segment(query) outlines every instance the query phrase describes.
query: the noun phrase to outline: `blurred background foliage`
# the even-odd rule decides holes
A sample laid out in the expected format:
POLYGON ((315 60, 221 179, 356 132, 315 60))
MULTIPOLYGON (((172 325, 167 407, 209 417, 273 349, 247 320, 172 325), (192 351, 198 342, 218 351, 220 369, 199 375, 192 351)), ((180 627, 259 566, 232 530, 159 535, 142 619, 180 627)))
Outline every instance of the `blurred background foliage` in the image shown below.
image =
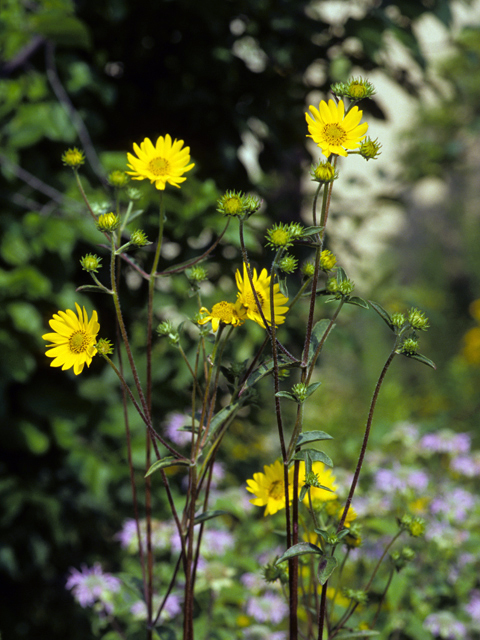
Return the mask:
MULTIPOLYGON (((104 181, 107 171, 125 168, 125 154, 135 141, 168 133, 189 144, 196 166, 179 194, 167 191, 168 228, 163 261, 165 267, 197 255, 216 237, 224 223, 215 212, 215 201, 227 188, 253 191, 266 201, 265 212, 253 222, 248 240, 252 255, 262 260, 260 240, 268 221, 300 220, 303 204, 302 177, 312 161, 305 147, 304 111, 311 98, 326 97, 329 83, 380 70, 418 101, 418 122, 402 140, 404 173, 389 196, 405 207, 405 225, 393 248, 379 261, 381 272, 371 290, 357 292, 393 310, 413 305, 426 310, 432 326, 421 347, 440 367, 435 374, 415 362, 401 361, 387 381, 376 419, 378 439, 398 420, 417 420, 427 428, 447 426, 473 432, 478 406, 479 361, 464 352, 464 334, 476 326, 468 308, 479 295, 479 92, 479 30, 468 29, 457 39, 455 52, 432 77, 417 37, 416 24, 428 13, 450 29, 452 2, 445 0, 368 0, 338 3, 294 0, 149 0, 140 3, 126 0, 41 1, 3 0, 0 9, 0 422, 1 575, 0 624, 2 639, 85 638, 90 627, 64 586, 69 567, 102 560, 107 568, 117 568, 119 551, 113 535, 131 512, 121 402, 115 379, 97 362, 79 378, 49 368, 41 338, 51 314, 79 303, 98 310, 103 334, 115 340, 114 317, 107 299, 74 293, 77 286, 88 283, 78 259, 100 242, 79 197, 72 173, 59 160, 66 147, 76 145, 87 152, 84 185, 92 202, 109 210, 112 194, 104 181), (387 53, 392 36, 409 53, 404 64, 387 53), (437 96, 434 106, 421 103, 425 85, 437 96)), ((351 308, 340 323, 322 363, 323 390, 307 418, 307 427, 319 427, 338 436, 343 448, 331 450, 335 461, 346 463, 355 453, 369 395, 389 347, 389 333, 374 313, 351 308)), ((233 427, 226 444, 229 467, 241 485, 265 460, 265 425, 271 423, 271 409, 263 403, 233 427)), ((188 377, 176 365, 166 343, 156 345, 155 400, 159 421, 188 403, 188 377)), ((158 319, 181 320, 196 310, 187 280, 183 276, 159 282, 158 319)), ((233 261, 241 262, 233 225, 209 266, 212 301, 218 288, 233 294, 233 261)), ((129 272, 122 302, 142 364, 144 286, 129 272)), ((153 238, 156 215, 155 193, 141 182, 144 228, 153 238)), ((132 415, 135 460, 142 477, 142 428, 132 415)), ((261 341, 261 331, 246 336, 234 358, 248 357, 250 340, 261 341)), ((369 116, 386 118, 376 100, 362 106, 369 116)), ((150 260, 147 251, 137 257, 140 262, 150 260)))

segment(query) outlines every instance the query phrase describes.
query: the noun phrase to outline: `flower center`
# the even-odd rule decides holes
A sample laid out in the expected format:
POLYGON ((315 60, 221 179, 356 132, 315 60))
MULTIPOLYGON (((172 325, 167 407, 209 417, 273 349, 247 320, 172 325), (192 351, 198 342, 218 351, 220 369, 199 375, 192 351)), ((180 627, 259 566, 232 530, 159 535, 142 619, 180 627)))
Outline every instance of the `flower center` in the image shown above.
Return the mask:
POLYGON ((70 351, 76 354, 83 353, 86 351, 91 342, 91 338, 86 332, 82 331, 78 331, 71 335, 69 339, 69 343, 70 351))
POLYGON ((268 494, 270 498, 272 498, 276 500, 281 500, 284 495, 284 487, 282 482, 278 480, 274 480, 271 484, 268 490, 268 494))
POLYGON ((283 246, 287 245, 290 239, 290 235, 288 231, 284 229, 275 229, 270 236, 272 243, 278 246, 283 246))
POLYGON ((234 305, 233 303, 223 301, 214 305, 212 309, 212 316, 218 319, 222 322, 226 324, 232 324, 237 316, 235 312, 234 305))
POLYGON ((156 157, 150 161, 148 166, 151 172, 156 176, 164 176, 170 173, 170 169, 171 170, 169 161, 164 158, 160 157, 156 157))
POLYGON ((323 132, 325 138, 328 143, 332 145, 341 145, 345 141, 346 137, 346 133, 344 129, 340 127, 337 123, 334 123, 325 125, 323 132))
MULTIPOLYGON (((244 306, 248 307, 252 307, 258 310, 257 304, 254 293, 251 289, 244 294, 244 306)), ((264 308, 265 300, 261 293, 257 292, 258 300, 262 309, 264 308)))
POLYGON ((224 202, 224 210, 227 215, 239 215, 243 210, 243 204, 241 199, 237 196, 233 196, 229 198, 224 202))

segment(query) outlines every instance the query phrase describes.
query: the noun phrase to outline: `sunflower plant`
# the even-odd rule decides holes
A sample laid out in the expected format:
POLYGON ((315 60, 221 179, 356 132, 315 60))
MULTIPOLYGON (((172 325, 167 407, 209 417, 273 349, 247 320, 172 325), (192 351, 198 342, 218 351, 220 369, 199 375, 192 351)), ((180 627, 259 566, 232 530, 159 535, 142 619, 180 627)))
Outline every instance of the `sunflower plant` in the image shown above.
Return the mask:
MULTIPOLYGON (((98 567, 84 575, 75 570, 69 581, 74 592, 100 607, 104 624, 123 637, 118 629, 144 630, 148 640, 158 637, 193 639, 199 628, 197 598, 209 581, 203 576, 202 551, 209 557, 206 545, 212 520, 228 517, 232 508, 212 508, 216 460, 230 426, 240 420, 244 409, 257 401, 257 382, 270 378, 278 442, 276 459, 265 461, 264 468, 245 481, 253 506, 264 507, 264 518, 274 518, 284 529, 284 545, 274 562, 264 569, 265 580, 279 583, 275 598, 282 598, 289 622, 277 630, 283 638, 335 638, 345 627, 356 608, 364 606, 373 576, 364 589, 350 589, 342 596, 341 581, 349 551, 361 545, 353 501, 368 444, 378 395, 392 361, 400 355, 434 366, 418 349, 418 334, 429 326, 426 317, 417 309, 391 315, 379 304, 354 295, 354 285, 331 250, 325 248, 332 191, 339 178, 338 163, 354 153, 375 160, 380 145, 366 140, 368 126, 355 102, 372 95, 373 89, 365 80, 363 95, 357 79, 341 97, 337 86, 333 98, 310 107, 306 117, 308 132, 322 154, 311 175, 316 185, 310 227, 296 221, 274 225, 266 234, 265 250, 274 253, 268 267, 254 262, 245 242, 245 229, 250 217, 259 211, 262 202, 253 195, 229 189, 217 202, 218 215, 225 217, 225 230, 199 255, 167 269, 162 263, 162 248, 167 220, 164 194, 169 188, 181 189, 194 165, 185 142, 166 135, 132 144, 134 153, 127 153, 126 172, 114 171, 108 180, 116 195, 124 189, 127 202, 123 209, 117 196, 110 212, 97 209, 87 199, 80 173, 84 154, 76 149, 67 150, 62 159, 73 170, 88 212, 99 235, 110 277, 101 278, 101 257, 88 253, 80 262, 94 282, 77 288, 83 292, 97 291, 111 298, 121 343, 115 349, 108 337, 97 339, 102 325, 96 310, 77 307, 56 313, 50 321, 52 332, 44 334, 51 365, 80 375, 98 355, 117 375, 125 407, 132 405, 145 429, 146 444, 144 466, 145 511, 142 515, 127 420, 125 441, 132 485, 133 514, 129 545, 139 557, 135 581, 105 576, 98 567), (321 430, 304 430, 305 407, 320 386, 319 358, 345 305, 374 310, 392 333, 392 346, 374 388, 357 462, 347 491, 341 497, 330 457, 317 446, 333 436, 321 430), (155 341, 165 339, 188 375, 189 410, 179 433, 160 431, 153 409, 155 341), (127 269, 146 284, 144 358, 139 359, 131 342, 131 328, 125 324, 120 283, 127 269), (223 275, 235 290, 226 300, 207 294, 208 262, 231 224, 237 224, 241 255, 223 275), (177 322, 155 315, 154 298, 163 296, 160 281, 187 276, 197 312, 177 322), (158 193, 158 224, 156 242, 151 242, 137 225, 141 210, 133 210, 139 192, 128 188, 128 176, 135 181, 147 180, 158 193), (154 548, 166 534, 175 538, 169 571, 159 570, 154 548), (170 509, 168 525, 162 525, 154 512, 154 482, 160 481, 170 509), (235 344, 254 327, 264 335, 259 345, 251 339, 249 356, 235 361, 235 344), (137 601, 118 605, 122 583, 137 593, 137 601), (287 276, 299 271, 296 290, 287 289, 287 276), (311 255, 300 269, 296 251, 300 248, 311 255), (332 303, 333 311, 326 318, 320 300, 332 303), (346 601, 347 613, 335 617, 334 609, 346 601), (88 599, 80 586, 87 581, 93 585, 88 599), (295 329, 296 341, 288 340, 288 329, 295 329), (182 493, 176 484, 176 476, 182 475, 182 493), (139 260, 132 257, 134 251, 143 251, 139 260)), ((231 580, 231 575, 224 566, 221 580, 231 580)), ((238 618, 238 626, 248 626, 248 617, 238 618)), ((401 531, 412 527, 405 519, 401 531)))

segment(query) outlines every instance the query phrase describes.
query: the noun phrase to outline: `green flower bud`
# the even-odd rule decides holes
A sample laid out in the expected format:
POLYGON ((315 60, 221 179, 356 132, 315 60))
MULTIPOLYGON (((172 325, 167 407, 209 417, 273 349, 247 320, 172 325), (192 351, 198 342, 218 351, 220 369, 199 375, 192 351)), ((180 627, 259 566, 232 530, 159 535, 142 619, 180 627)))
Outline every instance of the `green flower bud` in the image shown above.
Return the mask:
POLYGON ((242 216, 245 212, 246 208, 247 198, 242 192, 228 191, 217 201, 217 211, 227 216, 242 216))
POLYGON ((118 170, 113 170, 108 176, 108 181, 111 186, 118 188, 123 188, 127 185, 129 181, 129 177, 125 172, 118 170))
POLYGON ((326 161, 321 161, 314 167, 313 167, 311 172, 312 180, 323 184, 331 182, 336 179, 338 175, 334 167, 330 162, 326 161))
POLYGON ((195 282, 201 282, 206 280, 208 276, 207 271, 204 266, 198 265, 194 265, 191 269, 187 271, 187 276, 190 281, 195 282))
POLYGON ((300 223, 295 222, 297 223, 290 223, 289 227, 290 237, 293 238, 301 238, 303 234, 304 230, 304 226, 300 223))
POLYGON ((336 293, 339 289, 339 285, 336 278, 334 277, 333 277, 328 280, 326 284, 326 288, 329 293, 336 293))
POLYGON ((361 605, 365 604, 368 600, 368 594, 361 590, 348 589, 344 589, 343 594, 348 598, 361 605))
POLYGON ((302 273, 305 278, 309 278, 313 277, 315 269, 315 266, 313 262, 307 262, 302 265, 301 269, 302 273))
POLYGON ((399 312, 396 312, 392 314, 391 319, 393 326, 400 328, 405 324, 405 315, 399 312))
POLYGON ((418 351, 419 345, 418 341, 412 338, 408 338, 402 343, 400 353, 403 353, 409 355, 413 355, 417 353, 418 351))
POLYGON ((137 188, 131 187, 127 190, 127 196, 130 201, 136 201, 140 199, 142 195, 140 191, 137 188))
POLYGON ((340 97, 347 97, 356 102, 364 98, 371 98, 376 92, 374 86, 367 80, 360 77, 351 79, 347 82, 343 83, 337 83, 331 86, 332 93, 340 97))
POLYGON ((106 213, 100 215, 97 220, 97 228, 101 231, 105 231, 109 232, 113 231, 119 227, 120 223, 120 217, 112 212, 106 213))
POLYGON ((138 229, 133 231, 131 235, 130 242, 134 245, 138 247, 142 247, 151 244, 143 230, 138 229))
POLYGON ((426 527, 425 521, 419 517, 413 517, 409 514, 405 514, 399 521, 399 525, 401 529, 408 531, 412 537, 420 537, 424 535, 426 527))
POLYGON ((298 265, 298 260, 294 256, 290 255, 286 255, 280 260, 279 267, 283 272, 288 274, 293 273, 296 269, 298 265))
POLYGON ((354 282, 348 279, 346 279, 341 282, 338 286, 338 290, 342 295, 346 296, 350 295, 353 291, 355 286, 354 282))
POLYGON ((178 331, 174 329, 173 325, 171 321, 165 321, 159 324, 157 328, 157 332, 159 336, 168 338, 169 344, 174 345, 178 344, 180 339, 178 331))
POLYGON ((408 313, 408 321, 413 328, 415 329, 424 331, 428 329, 429 326, 428 319, 423 312, 415 308, 411 308, 408 313))
POLYGON ((291 239, 291 233, 288 225, 280 224, 275 224, 272 228, 267 230, 267 236, 266 234, 267 241, 266 245, 275 248, 283 248, 294 245, 291 239))
POLYGON ((285 565, 275 565, 275 563, 278 558, 278 555, 274 562, 268 564, 264 567, 262 571, 264 579, 267 583, 272 583, 278 580, 284 585, 288 580, 288 576, 286 570, 285 565))
POLYGON ((89 272, 97 273, 98 270, 101 266, 101 258, 94 254, 87 254, 80 259, 80 263, 83 269, 89 272))
POLYGON ((65 166, 68 166, 75 170, 85 163, 85 157, 84 153, 76 148, 68 149, 62 156, 62 161, 65 166))
POLYGON ((295 397, 298 402, 302 403, 307 399, 308 395, 308 387, 306 384, 302 383, 297 383, 299 384, 295 384, 292 388, 292 393, 295 397))
POLYGON ((378 141, 378 139, 373 140, 368 136, 362 143, 359 149, 359 152, 367 161, 371 159, 377 159, 380 154, 381 154, 380 149, 382 145, 378 141))
POLYGON ((101 338, 95 345, 98 353, 101 355, 110 355, 113 353, 114 349, 113 344, 109 340, 101 338))

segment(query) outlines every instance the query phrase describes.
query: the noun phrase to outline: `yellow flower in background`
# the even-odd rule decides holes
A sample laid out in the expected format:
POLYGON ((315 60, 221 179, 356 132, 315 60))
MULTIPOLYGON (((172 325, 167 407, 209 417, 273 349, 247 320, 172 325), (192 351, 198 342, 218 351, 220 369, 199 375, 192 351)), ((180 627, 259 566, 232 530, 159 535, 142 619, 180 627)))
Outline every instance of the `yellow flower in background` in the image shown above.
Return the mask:
POLYGON ((165 190, 167 182, 178 189, 180 184, 187 179, 182 175, 194 167, 194 163, 189 164, 190 160, 190 147, 183 147, 184 141, 175 139, 172 143, 172 137, 168 133, 165 137, 160 136, 154 146, 149 138, 145 138, 139 147, 135 142, 133 147, 137 157, 127 152, 128 162, 128 167, 133 170, 125 172, 135 180, 149 179, 152 184, 159 190, 165 190))
POLYGON ((77 316, 73 310, 58 311, 49 322, 50 326, 54 333, 43 334, 42 338, 51 343, 47 345, 46 355, 54 359, 51 363, 51 367, 62 367, 62 371, 73 367, 76 376, 82 372, 85 364, 89 367, 93 357, 97 353, 96 344, 96 338, 100 328, 96 311, 93 311, 90 321, 84 306, 82 310, 76 302, 77 316))
MULTIPOLYGON (((337 489, 336 480, 332 470, 323 463, 319 461, 314 461, 312 464, 312 471, 317 477, 317 482, 330 490, 331 491, 312 486, 310 488, 310 495, 314 507, 318 506, 322 503, 338 499, 336 492, 337 489)), ((301 488, 305 480, 305 463, 302 461, 299 468, 299 487, 301 488)), ((307 506, 309 503, 308 493, 304 498, 304 502, 307 506)))
MULTIPOLYGON (((249 501, 256 506, 266 506, 264 516, 275 514, 278 511, 285 508, 284 466, 278 459, 273 465, 264 465, 264 473, 254 473, 253 479, 247 480, 247 491, 254 494, 256 497, 249 501)), ((293 481, 293 466, 289 471, 289 475, 293 481)))
MULTIPOLYGON (((344 524, 345 529, 346 528, 350 528, 351 523, 356 519, 358 515, 354 509, 350 504, 344 524)), ((344 505, 338 510, 337 515, 339 521, 342 517, 344 509, 344 505)))
MULTIPOLYGON (((462 352, 465 359, 468 363, 473 365, 480 364, 480 326, 476 326, 467 331, 463 337, 463 348, 462 352)), ((470 312, 473 318, 480 324, 480 298, 471 303, 470 308, 470 312)))
POLYGON ((229 324, 235 326, 239 326, 243 324, 246 316, 245 310, 238 303, 234 303, 223 301, 214 305, 210 313, 207 308, 203 307, 199 310, 201 314, 208 314, 198 320, 198 324, 203 325, 209 322, 212 322, 212 329, 214 333, 218 330, 220 323, 229 324))
MULTIPOLYGON (((252 287, 250 283, 246 266, 244 262, 243 269, 243 280, 239 270, 236 273, 236 281, 239 292, 238 295, 238 300, 245 309, 247 317, 265 328, 265 325, 259 310, 252 287)), ((272 321, 270 301, 270 294, 271 278, 268 274, 266 269, 262 270, 259 277, 255 268, 253 269, 252 278, 254 289, 257 294, 261 309, 268 325, 271 325, 272 321)), ((281 293, 279 284, 277 282, 273 287, 274 317, 275 325, 283 324, 285 320, 284 316, 288 310, 287 304, 288 298, 281 293)))
POLYGON ((313 106, 309 107, 311 114, 306 113, 306 117, 309 133, 306 137, 311 137, 317 145, 321 148, 322 152, 327 158, 332 154, 347 157, 347 150, 353 150, 359 148, 368 128, 368 123, 359 124, 363 114, 355 105, 345 116, 345 107, 342 99, 336 104, 331 98, 328 103, 321 101, 318 109, 313 106))

